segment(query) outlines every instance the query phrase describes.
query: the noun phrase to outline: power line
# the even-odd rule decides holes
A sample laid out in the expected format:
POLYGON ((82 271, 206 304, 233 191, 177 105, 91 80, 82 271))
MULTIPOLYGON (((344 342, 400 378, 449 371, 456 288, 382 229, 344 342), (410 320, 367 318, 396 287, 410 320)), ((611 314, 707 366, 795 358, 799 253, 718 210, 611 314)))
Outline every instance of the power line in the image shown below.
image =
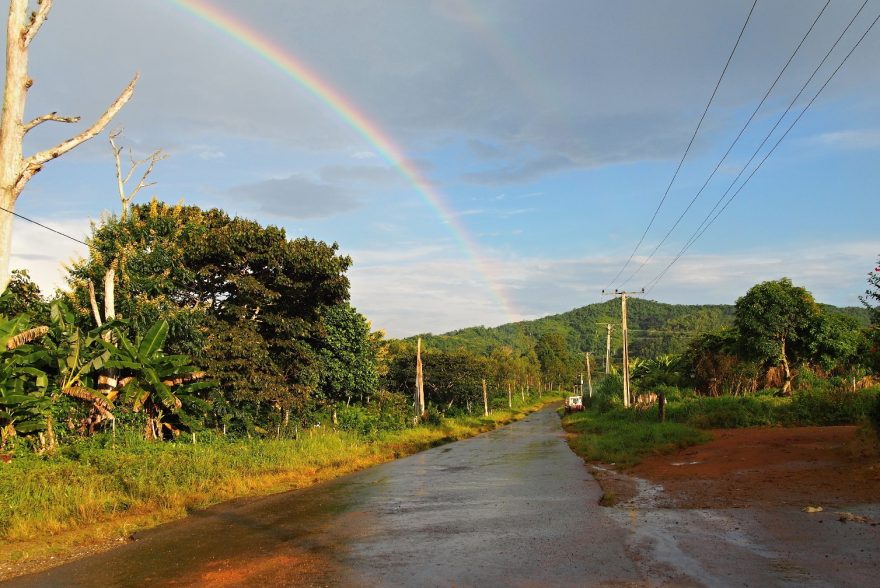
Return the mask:
POLYGON ((645 239, 669 193, 673 184, 679 173, 702 124, 718 90, 726 72, 738 47, 757 4, 758 0, 755 0, 740 31, 735 44, 728 57, 723 69, 686 148, 668 185, 661 199, 641 237, 626 262, 605 289, 609 290, 628 266, 645 239))
MULTIPOLYGON (((762 166, 790 132, 835 76, 880 19, 880 13, 878 15, 804 108, 749 175, 746 179, 728 199, 720 210, 706 222, 754 158, 770 136, 768 135, 728 188, 691 236, 689 240, 670 263, 646 286, 646 290, 653 288, 659 281, 678 260, 706 231, 723 212, 762 166)), ((844 30, 810 77, 807 82, 792 102, 794 103, 845 34, 866 4, 865 2, 844 30)), ((778 125, 791 108, 791 103, 770 133, 774 132, 778 125)))
POLYGON ((766 101, 820 19, 829 5, 831 0, 827 0, 807 31, 803 36, 793 52, 750 116, 724 154, 705 181, 675 222, 662 239, 654 248, 649 255, 629 277, 622 283, 621 288, 631 281, 650 261, 680 223, 717 173, 759 111, 766 101))
POLYGON ((90 249, 97 250, 95 247, 79 239, 61 231, 55 229, 32 219, 8 209, 4 207, 0 206, 0 211, 4 211, 14 216, 57 234, 78 243, 90 248, 90 249))

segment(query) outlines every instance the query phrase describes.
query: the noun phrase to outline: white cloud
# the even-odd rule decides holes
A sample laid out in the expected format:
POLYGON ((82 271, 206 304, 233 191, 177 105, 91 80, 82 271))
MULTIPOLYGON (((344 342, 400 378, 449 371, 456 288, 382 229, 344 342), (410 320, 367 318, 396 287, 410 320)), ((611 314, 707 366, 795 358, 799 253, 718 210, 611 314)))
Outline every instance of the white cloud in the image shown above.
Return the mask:
MULTIPOLYGON (((15 219, 13 224, 12 253, 10 260, 10 269, 26 269, 45 295, 49 295, 57 288, 66 288, 65 276, 67 272, 64 266, 87 254, 87 247, 46 229, 20 219, 15 219)), ((90 229, 89 219, 71 219, 60 221, 36 218, 38 222, 84 241, 90 229)))
MULTIPOLYGON (((353 252, 352 296, 356 306, 372 320, 374 328, 383 328, 392 336, 407 336, 422 332, 439 333, 475 325, 493 326, 521 318, 531 318, 558 313, 606 299, 600 295, 626 258, 597 255, 569 258, 519 257, 490 252, 485 263, 491 278, 512 301, 520 317, 512 316, 493 294, 473 262, 456 258, 452 249, 425 248, 416 252, 395 255, 375 256, 368 262, 361 262, 362 252, 353 252)), ((771 258, 747 250, 726 254, 696 254, 681 258, 646 297, 663 302, 685 304, 731 304, 756 283, 788 277, 811 292, 818 301, 843 306, 859 305, 858 296, 864 291, 867 273, 873 268, 880 249, 880 240, 795 246, 778 251, 771 258)), ((669 257, 656 256, 629 288, 637 289, 661 271, 670 261, 669 257)))
POLYGON ((812 138, 810 142, 821 145, 835 148, 846 149, 873 149, 880 148, 880 129, 859 129, 855 130, 837 131, 820 134, 812 138))
POLYGON ((226 157, 225 152, 218 150, 207 150, 199 153, 199 158, 203 160, 207 160, 222 159, 226 157))

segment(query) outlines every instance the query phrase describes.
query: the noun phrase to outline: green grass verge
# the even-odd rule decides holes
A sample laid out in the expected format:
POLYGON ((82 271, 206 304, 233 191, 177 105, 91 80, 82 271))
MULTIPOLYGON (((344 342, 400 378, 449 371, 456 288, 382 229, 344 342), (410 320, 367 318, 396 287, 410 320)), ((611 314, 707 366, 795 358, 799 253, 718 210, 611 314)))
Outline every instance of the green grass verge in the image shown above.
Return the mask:
POLYGON ((643 458, 649 455, 667 453, 686 447, 708 441, 712 436, 693 427, 678 423, 660 423, 646 415, 623 409, 615 409, 604 413, 600 413, 590 410, 565 416, 562 421, 565 429, 570 434, 569 442, 572 449, 586 460, 613 463, 624 466, 635 465, 643 458))
POLYGON ((302 487, 455 440, 470 437, 519 419, 559 397, 555 393, 509 409, 495 410, 488 416, 443 419, 440 424, 372 435, 368 439, 351 432, 313 429, 301 434, 298 440, 230 441, 204 434, 194 446, 191 442, 148 443, 134 436, 102 437, 81 440, 51 456, 20 454, 10 463, 0 465, 0 563, 65 553, 82 545, 128 535, 134 531, 185 516, 188 511, 238 497, 263 495, 302 487))

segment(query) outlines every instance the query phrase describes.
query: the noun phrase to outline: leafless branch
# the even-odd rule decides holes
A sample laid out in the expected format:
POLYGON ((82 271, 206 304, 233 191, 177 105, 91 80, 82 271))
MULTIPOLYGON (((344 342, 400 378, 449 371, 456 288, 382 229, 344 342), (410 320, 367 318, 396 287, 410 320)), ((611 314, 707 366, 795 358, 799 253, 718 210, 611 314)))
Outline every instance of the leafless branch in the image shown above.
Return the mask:
POLYGON ((115 139, 122 133, 122 129, 118 129, 111 133, 109 139, 114 155, 118 190, 122 208, 123 219, 127 214, 130 204, 141 189, 155 184, 155 182, 147 183, 146 181, 158 161, 164 160, 168 156, 160 149, 155 151, 144 159, 136 160, 130 148, 129 151, 130 169, 123 175, 121 160, 122 147, 116 144, 115 139), (130 193, 126 193, 125 187, 137 169, 144 163, 148 164, 140 180, 130 193))
POLYGON ((30 23, 24 33, 23 38, 24 46, 28 47, 31 42, 36 35, 42 25, 46 20, 49 12, 51 9, 53 0, 38 0, 38 10, 32 14, 30 23))
POLYGON ((18 183, 22 185, 41 169, 43 164, 64 154, 84 142, 99 134, 128 101, 132 95, 140 75, 136 74, 129 84, 110 106, 93 125, 81 133, 49 149, 38 152, 25 159, 24 168, 18 183))
POLYGON ((35 118, 23 126, 23 132, 26 133, 43 122, 51 121, 69 123, 76 123, 80 121, 81 117, 77 116, 69 117, 58 116, 56 112, 51 113, 35 118))

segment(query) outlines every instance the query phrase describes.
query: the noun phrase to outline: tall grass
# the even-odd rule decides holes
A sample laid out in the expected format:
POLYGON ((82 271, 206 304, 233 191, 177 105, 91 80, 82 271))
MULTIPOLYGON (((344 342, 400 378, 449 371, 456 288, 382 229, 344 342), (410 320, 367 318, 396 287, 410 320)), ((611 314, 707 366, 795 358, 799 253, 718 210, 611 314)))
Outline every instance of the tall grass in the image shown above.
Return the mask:
POLYGON ((0 464, 0 524, 0 561, 48 552, 71 542, 128 534, 134 530, 183 516, 191 509, 242 496, 258 495, 298 488, 447 442, 472 436, 518 419, 558 396, 546 396, 511 410, 496 410, 488 417, 464 417, 440 420, 439 424, 366 435, 323 427, 306 431, 296 440, 253 440, 231 441, 204 433, 195 444, 188 442, 148 443, 133 435, 121 435, 115 439, 105 436, 77 441, 51 457, 25 453, 8 464, 0 464), (65 538, 85 528, 93 528, 94 532, 65 538))

